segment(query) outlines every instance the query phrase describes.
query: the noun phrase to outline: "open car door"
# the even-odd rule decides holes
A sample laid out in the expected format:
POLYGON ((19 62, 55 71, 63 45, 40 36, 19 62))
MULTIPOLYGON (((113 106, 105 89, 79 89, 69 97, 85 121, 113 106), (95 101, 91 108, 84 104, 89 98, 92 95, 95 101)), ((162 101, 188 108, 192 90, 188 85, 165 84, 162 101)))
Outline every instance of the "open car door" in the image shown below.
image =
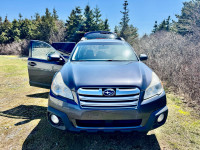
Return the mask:
POLYGON ((29 80, 30 86, 34 86, 44 88, 50 88, 53 76, 54 76, 56 72, 57 72, 61 69, 65 62, 65 60, 61 55, 61 54, 56 51, 52 46, 46 43, 41 41, 34 40, 30 42, 29 55, 28 62, 28 66, 29 80))

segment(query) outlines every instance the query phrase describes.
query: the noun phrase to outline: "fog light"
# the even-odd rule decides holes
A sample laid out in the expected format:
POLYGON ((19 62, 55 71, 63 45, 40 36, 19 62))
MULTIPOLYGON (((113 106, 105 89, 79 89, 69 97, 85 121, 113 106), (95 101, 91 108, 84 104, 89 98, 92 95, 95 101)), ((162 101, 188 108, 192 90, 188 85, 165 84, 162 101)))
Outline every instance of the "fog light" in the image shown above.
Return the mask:
POLYGON ((51 116, 51 120, 54 124, 58 124, 59 122, 59 118, 55 115, 52 114, 51 116))
POLYGON ((159 115, 159 116, 157 120, 158 123, 159 121, 159 123, 163 121, 164 117, 164 114, 163 114, 159 115))

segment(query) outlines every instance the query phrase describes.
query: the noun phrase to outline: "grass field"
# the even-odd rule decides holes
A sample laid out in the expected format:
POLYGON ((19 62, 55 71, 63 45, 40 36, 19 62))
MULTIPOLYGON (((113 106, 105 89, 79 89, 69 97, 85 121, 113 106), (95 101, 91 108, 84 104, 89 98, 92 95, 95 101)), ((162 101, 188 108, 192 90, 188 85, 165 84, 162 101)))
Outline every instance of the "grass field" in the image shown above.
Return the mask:
POLYGON ((146 135, 135 133, 74 133, 61 131, 51 127, 46 120, 46 114, 48 95, 48 90, 29 86, 28 82, 27 61, 16 56, 0 56, 0 149, 4 150, 34 149, 70 149, 77 150, 81 149, 90 150, 120 150, 145 149, 149 150, 158 149, 200 149, 200 117, 191 108, 187 107, 181 102, 180 98, 171 94, 167 94, 169 111, 168 119, 165 125, 150 132, 146 135))

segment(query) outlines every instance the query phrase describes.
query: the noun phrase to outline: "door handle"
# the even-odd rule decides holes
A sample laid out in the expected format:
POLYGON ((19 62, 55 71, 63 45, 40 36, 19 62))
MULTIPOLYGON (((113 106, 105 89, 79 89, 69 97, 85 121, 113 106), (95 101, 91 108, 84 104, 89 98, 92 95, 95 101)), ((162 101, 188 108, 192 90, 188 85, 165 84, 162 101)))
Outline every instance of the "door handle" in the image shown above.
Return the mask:
POLYGON ((28 65, 32 66, 36 66, 37 64, 34 62, 29 62, 28 65))

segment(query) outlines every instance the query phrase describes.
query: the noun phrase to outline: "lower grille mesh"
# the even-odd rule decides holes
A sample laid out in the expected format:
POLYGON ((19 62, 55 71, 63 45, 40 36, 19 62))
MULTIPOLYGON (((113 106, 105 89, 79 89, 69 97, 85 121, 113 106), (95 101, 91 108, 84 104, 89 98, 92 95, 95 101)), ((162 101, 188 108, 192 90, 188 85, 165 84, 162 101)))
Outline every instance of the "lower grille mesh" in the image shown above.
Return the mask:
POLYGON ((76 122, 77 126, 82 127, 133 127, 141 125, 142 119, 137 119, 139 120, 76 120, 76 122))

